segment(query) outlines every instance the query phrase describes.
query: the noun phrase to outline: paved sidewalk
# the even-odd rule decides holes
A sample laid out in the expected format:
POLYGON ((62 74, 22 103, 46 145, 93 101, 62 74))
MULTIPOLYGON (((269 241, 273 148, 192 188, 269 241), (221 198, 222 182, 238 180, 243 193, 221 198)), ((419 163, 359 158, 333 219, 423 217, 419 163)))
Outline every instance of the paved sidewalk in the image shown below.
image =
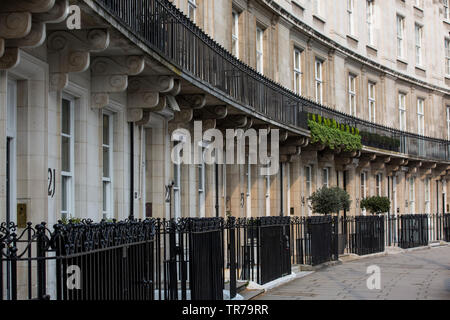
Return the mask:
POLYGON ((450 300, 450 246, 423 249, 402 253, 357 260, 326 268, 309 275, 268 291, 255 299, 282 300, 318 300, 322 299, 341 300, 350 300, 354 299, 363 300, 391 300, 398 299, 402 300, 431 299, 450 300), (377 265, 381 272, 381 289, 368 290, 366 282, 370 275, 366 273, 369 265, 377 265))

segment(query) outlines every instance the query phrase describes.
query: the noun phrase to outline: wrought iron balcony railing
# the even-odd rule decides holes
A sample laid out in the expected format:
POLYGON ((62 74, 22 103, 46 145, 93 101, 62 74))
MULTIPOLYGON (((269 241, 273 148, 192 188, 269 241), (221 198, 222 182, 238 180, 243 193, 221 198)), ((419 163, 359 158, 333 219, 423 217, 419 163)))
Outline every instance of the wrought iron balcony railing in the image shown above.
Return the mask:
POLYGON ((230 97, 240 104, 275 121, 279 122, 285 125, 308 129, 307 120, 307 113, 315 113, 358 128, 361 132, 363 145, 399 152, 423 158, 444 161, 449 160, 449 141, 415 134, 402 131, 366 121, 332 109, 300 96, 262 75, 235 57, 206 34, 170 2, 166 0, 95 0, 99 5, 116 19, 126 29, 169 62, 213 88, 230 97))

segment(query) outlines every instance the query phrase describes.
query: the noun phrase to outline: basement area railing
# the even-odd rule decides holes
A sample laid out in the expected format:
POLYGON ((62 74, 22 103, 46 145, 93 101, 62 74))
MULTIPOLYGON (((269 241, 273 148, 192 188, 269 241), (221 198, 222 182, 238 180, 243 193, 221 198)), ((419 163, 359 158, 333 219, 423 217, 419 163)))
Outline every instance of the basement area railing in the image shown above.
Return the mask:
POLYGON ((21 227, 11 223, 0 223, 0 300, 35 299, 79 300, 219 300, 237 297, 237 281, 252 281, 263 284, 292 273, 292 265, 315 265, 338 259, 340 254, 351 253, 362 255, 384 251, 385 246, 397 246, 404 248, 423 246, 436 241, 450 241, 450 214, 347 217, 327 216, 298 217, 222 218, 184 218, 176 220, 153 219, 93 223, 87 219, 80 222, 59 223, 50 228, 44 223, 34 226, 30 223, 21 227))
POLYGON ((315 113, 358 128, 361 134, 363 145, 370 146, 424 158, 444 161, 449 160, 449 141, 417 135, 369 122, 332 109, 300 96, 264 76, 239 60, 205 33, 170 2, 165 0, 95 0, 100 6, 110 14, 129 31, 168 61, 186 73, 192 75, 216 90, 230 97, 240 104, 269 118, 283 124, 308 130, 307 119, 307 113, 315 113))

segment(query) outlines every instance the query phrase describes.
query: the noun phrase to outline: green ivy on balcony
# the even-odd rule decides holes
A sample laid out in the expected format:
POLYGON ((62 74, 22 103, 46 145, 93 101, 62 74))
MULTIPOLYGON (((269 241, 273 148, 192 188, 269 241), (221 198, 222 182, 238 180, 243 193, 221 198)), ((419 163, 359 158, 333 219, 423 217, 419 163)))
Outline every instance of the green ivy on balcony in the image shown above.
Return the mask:
POLYGON ((341 146, 346 151, 354 151, 362 149, 361 137, 357 128, 344 124, 339 123, 333 119, 325 118, 316 114, 308 114, 308 126, 311 132, 311 142, 314 143, 318 142, 325 145, 331 149, 334 149, 341 146))

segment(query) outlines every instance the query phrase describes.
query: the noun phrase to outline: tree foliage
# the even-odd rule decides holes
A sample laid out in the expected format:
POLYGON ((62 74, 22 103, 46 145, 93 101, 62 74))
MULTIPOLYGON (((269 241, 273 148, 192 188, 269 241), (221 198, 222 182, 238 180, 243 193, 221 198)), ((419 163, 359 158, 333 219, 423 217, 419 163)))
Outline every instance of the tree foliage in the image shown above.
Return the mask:
POLYGON ((373 197, 368 197, 361 200, 360 206, 362 209, 366 209, 372 213, 373 214, 379 214, 387 212, 390 210, 390 201, 387 197, 383 196, 371 196, 373 197))
POLYGON ((316 191, 307 199, 311 201, 312 210, 316 213, 327 214, 336 213, 342 210, 349 210, 351 202, 349 194, 344 190, 338 187, 329 188, 325 186, 316 191))

